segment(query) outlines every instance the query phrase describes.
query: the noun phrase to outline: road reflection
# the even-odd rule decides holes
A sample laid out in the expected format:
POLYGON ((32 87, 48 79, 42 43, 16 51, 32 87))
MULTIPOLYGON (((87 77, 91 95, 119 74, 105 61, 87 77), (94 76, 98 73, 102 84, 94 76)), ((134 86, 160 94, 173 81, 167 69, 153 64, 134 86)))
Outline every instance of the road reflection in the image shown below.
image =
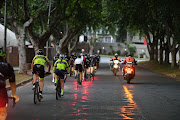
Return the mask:
POLYGON ((65 116, 73 117, 71 116, 78 116, 82 119, 80 120, 86 120, 88 113, 88 111, 87 111, 89 108, 88 104, 89 100, 89 97, 90 93, 89 95, 90 89, 89 89, 94 83, 91 81, 85 81, 82 86, 78 86, 77 88, 77 82, 73 82, 73 84, 74 88, 73 88, 75 92, 73 95, 73 99, 72 108, 73 112, 65 116))
MULTIPOLYGON (((124 96, 123 102, 126 103, 125 105, 121 107, 121 115, 123 118, 124 119, 134 119, 135 115, 136 117, 137 107, 136 103, 133 99, 133 94, 131 93, 130 92, 126 86, 124 84, 123 86, 124 91, 123 98, 124 96)), ((131 87, 133 87, 132 85, 131 87)))

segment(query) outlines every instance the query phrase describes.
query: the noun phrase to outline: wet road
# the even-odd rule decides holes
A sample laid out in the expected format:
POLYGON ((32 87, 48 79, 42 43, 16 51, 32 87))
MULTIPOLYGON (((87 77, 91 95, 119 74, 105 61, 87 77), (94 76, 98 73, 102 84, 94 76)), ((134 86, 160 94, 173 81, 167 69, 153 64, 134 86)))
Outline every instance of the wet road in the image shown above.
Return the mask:
POLYGON ((135 79, 131 81, 131 84, 127 84, 122 78, 120 71, 117 76, 113 76, 113 73, 109 69, 108 64, 101 64, 101 65, 96 74, 95 81, 89 81, 83 82, 83 86, 78 87, 73 77, 69 77, 65 85, 64 95, 58 102, 55 98, 55 88, 51 82, 51 76, 45 78, 45 85, 43 94, 44 98, 41 103, 39 103, 36 105, 33 104, 33 96, 32 85, 30 84, 21 87, 17 89, 17 93, 20 97, 20 101, 19 101, 14 109, 10 108, 8 111, 9 113, 8 120, 96 120, 107 119, 111 120, 114 119, 127 120, 131 119, 138 120, 180 120, 180 113, 179 115, 180 108, 180 81, 173 79, 157 74, 151 72, 137 66, 135 79))

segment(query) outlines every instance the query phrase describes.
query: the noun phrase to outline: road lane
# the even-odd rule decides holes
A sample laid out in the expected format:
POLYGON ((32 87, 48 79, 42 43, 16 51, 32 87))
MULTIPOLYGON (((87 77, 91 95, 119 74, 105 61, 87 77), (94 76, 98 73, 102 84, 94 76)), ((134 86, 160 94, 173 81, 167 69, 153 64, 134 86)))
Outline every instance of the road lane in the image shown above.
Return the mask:
POLYGON ((161 75, 156 74, 142 68, 137 67, 135 79, 130 84, 126 84, 126 81, 123 80, 120 71, 117 76, 113 76, 113 73, 109 69, 108 64, 101 64, 101 65, 96 74, 95 81, 89 81, 83 82, 83 86, 77 88, 77 84, 73 77, 69 77, 65 85, 64 95, 58 102, 55 98, 55 88, 51 81, 51 76, 45 78, 45 86, 43 94, 44 98, 41 103, 39 103, 36 105, 33 104, 33 97, 32 86, 31 84, 21 87, 17 89, 17 94, 20 95, 20 101, 14 109, 8 109, 9 115, 8 120, 52 120, 66 119, 77 120, 75 119, 90 120, 113 119, 117 119, 154 120, 176 120, 180 118, 179 112, 180 108, 180 98, 178 94, 180 93, 180 83, 173 79, 165 77, 161 75))

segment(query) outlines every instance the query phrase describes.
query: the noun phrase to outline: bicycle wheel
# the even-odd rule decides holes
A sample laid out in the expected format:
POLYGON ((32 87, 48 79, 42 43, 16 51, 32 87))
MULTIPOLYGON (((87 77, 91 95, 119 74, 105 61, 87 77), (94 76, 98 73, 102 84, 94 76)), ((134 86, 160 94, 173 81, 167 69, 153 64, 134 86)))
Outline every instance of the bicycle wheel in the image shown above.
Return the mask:
POLYGON ((70 64, 70 78, 72 75, 72 66, 70 64))
POLYGON ((34 104, 37 104, 38 95, 38 91, 37 84, 35 84, 34 95, 34 104))
POLYGON ((87 71, 85 67, 84 79, 86 82, 87 75, 87 71))
POLYGON ((78 81, 77 82, 81 85, 80 75, 79 71, 77 77, 78 77, 78 81))
POLYGON ((40 95, 39 97, 40 87, 38 82, 37 84, 37 88, 38 86, 37 93, 37 97, 39 102, 41 102, 40 95))
POLYGON ((61 89, 60 80, 58 80, 56 87, 56 99, 57 101, 60 97, 61 99, 61 89))
POLYGON ((94 70, 94 66, 93 68, 93 73, 92 74, 93 80, 94 82, 95 71, 94 70))

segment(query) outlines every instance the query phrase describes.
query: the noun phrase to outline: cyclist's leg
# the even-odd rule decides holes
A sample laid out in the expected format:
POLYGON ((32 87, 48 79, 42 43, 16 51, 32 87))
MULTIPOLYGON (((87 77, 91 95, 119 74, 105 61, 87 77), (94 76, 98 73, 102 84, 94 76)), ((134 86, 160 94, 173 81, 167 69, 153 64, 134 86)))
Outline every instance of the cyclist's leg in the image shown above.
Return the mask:
POLYGON ((44 85, 44 81, 45 73, 44 68, 43 66, 43 70, 41 70, 39 74, 40 80, 40 93, 42 94, 43 89, 44 85))
POLYGON ((78 65, 78 69, 80 73, 80 79, 82 82, 82 65, 78 65))
POLYGON ((64 89, 64 81, 65 71, 63 70, 62 69, 60 73, 60 77, 61 89, 61 95, 64 95, 64 91, 63 93, 64 89))
POLYGON ((0 110, 0 120, 6 120, 7 114, 7 106, 3 107, 1 107, 0 110))
POLYGON ((37 80, 39 76, 37 75, 37 71, 38 69, 36 65, 34 65, 33 68, 33 74, 34 72, 33 77, 33 83, 36 83, 36 79, 37 80))
POLYGON ((78 68, 76 64, 75 66, 75 77, 76 77, 78 72, 78 68))

